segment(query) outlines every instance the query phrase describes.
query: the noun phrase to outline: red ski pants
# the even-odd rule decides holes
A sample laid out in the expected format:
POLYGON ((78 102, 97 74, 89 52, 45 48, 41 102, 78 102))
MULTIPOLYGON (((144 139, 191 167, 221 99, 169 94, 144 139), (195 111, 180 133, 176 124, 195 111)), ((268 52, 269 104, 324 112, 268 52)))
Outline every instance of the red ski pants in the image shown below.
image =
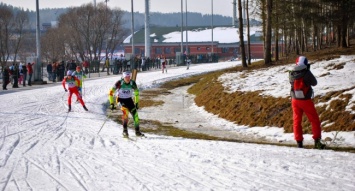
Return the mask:
POLYGON ((71 105, 71 100, 73 92, 74 93, 79 101, 80 101, 81 105, 84 106, 84 101, 83 101, 81 96, 78 91, 78 88, 76 87, 72 88, 69 88, 68 104, 69 105, 71 105))
POLYGON ((293 126, 294 136, 296 141, 303 141, 302 120, 303 113, 305 113, 311 124, 312 128, 313 139, 320 139, 321 137, 321 133, 320 120, 316 110, 313 102, 311 99, 305 100, 300 100, 292 99, 293 119, 293 126))

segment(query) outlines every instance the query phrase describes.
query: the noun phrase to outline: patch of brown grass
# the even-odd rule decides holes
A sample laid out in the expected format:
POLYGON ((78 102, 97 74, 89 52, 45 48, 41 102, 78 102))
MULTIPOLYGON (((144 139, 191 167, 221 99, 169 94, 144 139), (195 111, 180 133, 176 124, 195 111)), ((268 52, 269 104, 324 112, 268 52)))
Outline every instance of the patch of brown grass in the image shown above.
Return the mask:
POLYGON ((167 89, 167 90, 176 88, 177 87, 185 86, 190 85, 197 82, 197 80, 198 82, 201 76, 199 75, 195 75, 197 76, 192 76, 187 78, 183 78, 178 80, 169 81, 161 85, 160 87, 163 88, 167 89))
POLYGON ((325 68, 325 69, 332 70, 338 70, 343 69, 346 63, 339 63, 337 64, 333 63, 331 64, 326 67, 325 68))
POLYGON ((154 99, 159 95, 166 95, 171 93, 168 90, 164 89, 154 89, 152 90, 145 90, 140 93, 140 96, 144 98, 145 99, 140 99, 139 106, 140 108, 147 107, 162 105, 164 104, 164 102, 160 100, 154 99))
POLYGON ((164 103, 163 101, 159 100, 155 101, 157 100, 148 99, 144 99, 140 101, 139 104, 140 104, 139 107, 141 108, 145 107, 149 107, 163 105, 164 103))
POLYGON ((216 81, 208 81, 212 78, 205 77, 201 81, 197 83, 188 90, 191 93, 196 95, 195 101, 198 106, 204 106, 207 111, 215 114, 222 118, 223 118, 241 125, 258 126, 278 126, 276 127, 290 126, 289 132, 292 129, 292 111, 289 99, 281 98, 275 98, 268 96, 260 96, 258 92, 238 92, 229 93, 224 91, 222 84, 218 83, 216 77, 212 77, 216 81))

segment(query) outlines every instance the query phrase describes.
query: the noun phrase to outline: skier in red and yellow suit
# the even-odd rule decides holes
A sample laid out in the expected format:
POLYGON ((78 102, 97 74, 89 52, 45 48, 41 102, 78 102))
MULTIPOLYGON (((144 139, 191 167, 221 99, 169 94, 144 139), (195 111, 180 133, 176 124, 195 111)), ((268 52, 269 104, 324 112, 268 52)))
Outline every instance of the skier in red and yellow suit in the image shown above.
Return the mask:
POLYGON ((62 83, 63 87, 66 92, 68 91, 65 84, 69 85, 68 86, 69 91, 68 102, 68 112, 72 111, 71 110, 71 101, 72 95, 73 93, 77 96, 77 100, 78 99, 85 110, 88 111, 88 110, 85 105, 83 100, 82 99, 81 95, 79 94, 78 87, 80 83, 80 80, 74 76, 72 76, 72 72, 68 70, 67 75, 63 80, 62 83))

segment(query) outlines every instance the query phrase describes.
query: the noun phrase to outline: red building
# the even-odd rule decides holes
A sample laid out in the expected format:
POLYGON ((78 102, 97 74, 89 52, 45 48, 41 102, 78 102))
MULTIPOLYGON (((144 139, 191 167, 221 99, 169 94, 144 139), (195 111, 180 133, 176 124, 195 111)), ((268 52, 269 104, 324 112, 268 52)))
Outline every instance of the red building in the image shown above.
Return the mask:
MULTIPOLYGON (((212 44, 211 39, 213 38, 209 34, 211 28, 205 27, 188 27, 188 42, 186 42, 185 37, 186 33, 183 34, 183 51, 185 54, 187 46, 189 55, 210 55, 212 54, 217 55, 220 60, 225 60, 234 57, 239 57, 240 53, 238 29, 231 27, 214 27, 214 40, 212 44)), ((181 52, 181 33, 179 27, 153 27, 150 29, 151 35, 150 41, 151 43, 151 50, 150 54, 152 58, 158 57, 162 55, 168 58, 175 58, 177 54, 181 52)), ((259 31, 254 31, 251 36, 251 44, 250 46, 252 58, 263 58, 263 49, 264 45, 259 31)), ((134 34, 134 54, 144 56, 145 52, 145 32, 144 28, 134 34)), ((132 45, 129 38, 123 43, 125 54, 132 54, 132 45)), ((245 46, 247 49, 247 44, 245 41, 245 46)))

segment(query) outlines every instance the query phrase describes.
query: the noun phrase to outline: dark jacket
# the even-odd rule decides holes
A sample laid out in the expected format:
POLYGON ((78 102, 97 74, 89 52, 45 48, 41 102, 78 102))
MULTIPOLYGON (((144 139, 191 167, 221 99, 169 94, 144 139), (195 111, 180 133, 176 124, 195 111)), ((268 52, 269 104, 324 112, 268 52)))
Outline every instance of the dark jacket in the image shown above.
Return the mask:
POLYGON ((57 69, 59 70, 57 70, 58 74, 64 74, 65 68, 64 64, 62 63, 61 62, 58 66, 58 68, 57 69))
POLYGON ((27 69, 26 65, 22 65, 22 70, 24 75, 27 75, 27 69))
POLYGON ((6 68, 5 68, 3 72, 3 78, 5 81, 9 81, 10 73, 10 69, 6 68))
POLYGON ((47 67, 47 71, 48 73, 52 73, 53 68, 52 65, 53 64, 48 64, 47 67))
POLYGON ((305 100, 310 99, 313 97, 313 90, 311 86, 315 86, 317 85, 317 81, 316 79, 310 70, 305 66, 304 67, 300 66, 296 66, 293 70, 289 72, 289 81, 291 85, 291 89, 290 94, 293 99, 305 100), (294 80, 299 79, 303 77, 303 81, 306 86, 309 86, 309 90, 308 91, 305 95, 305 98, 296 98, 294 90, 294 80))
POLYGON ((69 70, 75 71, 77 66, 75 62, 71 62, 69 66, 69 70))

